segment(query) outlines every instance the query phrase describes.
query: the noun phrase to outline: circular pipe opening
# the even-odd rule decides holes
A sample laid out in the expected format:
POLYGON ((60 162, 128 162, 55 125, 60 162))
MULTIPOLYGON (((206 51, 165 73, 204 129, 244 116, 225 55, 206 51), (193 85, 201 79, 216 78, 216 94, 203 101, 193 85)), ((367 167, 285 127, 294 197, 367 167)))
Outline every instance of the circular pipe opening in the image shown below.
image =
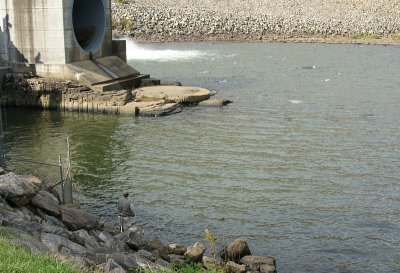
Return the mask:
POLYGON ((101 46, 104 37, 106 24, 105 16, 105 12, 104 5, 102 0, 75 0, 73 4, 72 17, 73 27, 73 31, 77 41, 81 48, 88 52, 93 52, 101 46))

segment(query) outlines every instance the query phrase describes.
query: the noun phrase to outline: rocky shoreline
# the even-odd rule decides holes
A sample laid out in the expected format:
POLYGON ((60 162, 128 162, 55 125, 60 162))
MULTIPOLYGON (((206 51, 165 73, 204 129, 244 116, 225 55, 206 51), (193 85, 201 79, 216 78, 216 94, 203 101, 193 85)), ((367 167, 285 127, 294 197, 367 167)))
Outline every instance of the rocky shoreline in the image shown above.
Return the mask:
MULTIPOLYGON (((175 244, 166 244, 157 238, 145 241, 144 230, 139 227, 133 227, 121 234, 114 228, 103 223, 98 215, 94 215, 79 208, 78 204, 60 205, 60 199, 54 191, 50 191, 38 178, 30 176, 22 176, 11 172, 6 174, 0 167, 0 235, 14 245, 22 247, 33 253, 52 255, 62 261, 87 272, 121 273, 130 272, 140 272, 159 269, 172 272, 173 267, 186 262, 197 263, 206 270, 215 271, 223 269, 228 273, 277 273, 275 258, 264 256, 256 256, 252 255, 247 242, 239 238, 223 248, 218 256, 209 257, 205 256, 206 246, 202 243, 196 243, 192 246, 182 247, 175 244)), ((210 243, 213 239, 212 234, 208 233, 210 243)))
POLYGON ((298 1, 284 0, 267 1, 263 0, 233 1, 222 0, 217 2, 209 0, 168 1, 154 0, 149 1, 137 0, 129 0, 117 1, 112 2, 113 32, 114 36, 128 36, 137 41, 146 42, 187 41, 261 41, 351 43, 363 43, 400 45, 400 2, 387 0, 382 1, 372 0, 333 1, 313 0, 298 1))

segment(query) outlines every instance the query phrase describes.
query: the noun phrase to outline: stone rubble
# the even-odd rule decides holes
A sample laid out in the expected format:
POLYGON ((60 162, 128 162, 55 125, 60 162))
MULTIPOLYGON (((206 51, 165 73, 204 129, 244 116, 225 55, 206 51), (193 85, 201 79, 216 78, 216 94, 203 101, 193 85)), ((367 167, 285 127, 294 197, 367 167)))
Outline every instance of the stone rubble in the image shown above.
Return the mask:
POLYGON ((202 41, 206 40, 261 41, 293 41, 366 42, 400 44, 400 0, 305 0, 301 1, 285 0, 221 0, 217 1, 207 0, 128 0, 120 1, 112 0, 113 36, 128 36, 140 41, 162 42, 167 41, 202 41))
POLYGON ((144 240, 144 231, 139 227, 133 227, 122 233, 111 227, 104 224, 99 217, 78 208, 77 203, 67 206, 54 202, 58 199, 47 191, 37 178, 18 175, 14 173, 0 173, 0 230, 5 238, 12 244, 23 247, 32 253, 47 254, 53 254, 57 259, 88 272, 120 273, 135 272, 142 272, 147 269, 171 270, 174 265, 181 264, 185 260, 202 263, 204 269, 215 270, 225 268, 227 273, 261 272, 268 273, 277 273, 276 267, 274 258, 263 256, 251 256, 247 243, 241 239, 237 239, 225 248, 221 255, 222 259, 215 257, 211 258, 204 255, 206 248, 202 243, 196 243, 192 246, 184 247, 174 244, 166 245, 160 239, 144 240), (230 257, 234 258, 235 262, 231 261, 230 257), (49 206, 55 206, 51 210, 49 206))

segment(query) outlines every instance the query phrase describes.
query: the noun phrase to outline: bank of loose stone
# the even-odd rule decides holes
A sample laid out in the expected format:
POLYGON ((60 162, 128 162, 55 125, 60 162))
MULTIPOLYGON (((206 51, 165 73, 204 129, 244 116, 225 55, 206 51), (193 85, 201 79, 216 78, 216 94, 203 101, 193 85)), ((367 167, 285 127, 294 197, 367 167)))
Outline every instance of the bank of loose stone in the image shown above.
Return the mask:
POLYGON ((134 227, 122 233, 118 233, 115 229, 102 223, 99 217, 80 209, 74 203, 74 208, 62 206, 56 202, 57 198, 45 190, 46 186, 37 179, 12 173, 0 173, 0 230, 12 244, 23 247, 34 253, 46 254, 53 253, 56 258, 88 272, 141 272, 146 269, 160 269, 167 272, 174 264, 182 262, 186 259, 193 262, 201 262, 203 266, 209 270, 217 270, 223 268, 230 273, 236 272, 240 273, 249 272, 277 273, 275 261, 272 257, 252 256, 246 242, 239 238, 226 247, 221 254, 222 259, 212 258, 204 256, 206 248, 203 244, 197 243, 190 247, 182 247, 175 244, 168 245, 157 239, 146 241, 143 236, 144 232, 142 228, 134 227))
POLYGON ((112 1, 112 10, 114 29, 114 35, 129 36, 138 41, 187 41, 214 40, 257 41, 261 40, 274 41, 294 41, 363 42, 400 44, 400 2, 389 0, 328 1, 322 0, 306 0, 302 1, 282 0, 248 0, 244 2, 239 0, 224 0, 218 1, 198 0, 151 0, 112 1))

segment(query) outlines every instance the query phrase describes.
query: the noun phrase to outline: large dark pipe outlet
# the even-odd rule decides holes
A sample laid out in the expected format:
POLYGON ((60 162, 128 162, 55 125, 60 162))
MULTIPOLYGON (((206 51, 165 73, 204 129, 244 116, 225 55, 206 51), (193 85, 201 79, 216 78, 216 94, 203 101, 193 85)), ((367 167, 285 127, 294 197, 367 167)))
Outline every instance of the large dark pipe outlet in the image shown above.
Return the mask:
POLYGON ((75 0, 73 3, 72 17, 73 23, 73 30, 76 38, 79 44, 84 50, 88 52, 92 52, 98 49, 101 45, 104 37, 106 24, 105 9, 102 0, 75 0))

